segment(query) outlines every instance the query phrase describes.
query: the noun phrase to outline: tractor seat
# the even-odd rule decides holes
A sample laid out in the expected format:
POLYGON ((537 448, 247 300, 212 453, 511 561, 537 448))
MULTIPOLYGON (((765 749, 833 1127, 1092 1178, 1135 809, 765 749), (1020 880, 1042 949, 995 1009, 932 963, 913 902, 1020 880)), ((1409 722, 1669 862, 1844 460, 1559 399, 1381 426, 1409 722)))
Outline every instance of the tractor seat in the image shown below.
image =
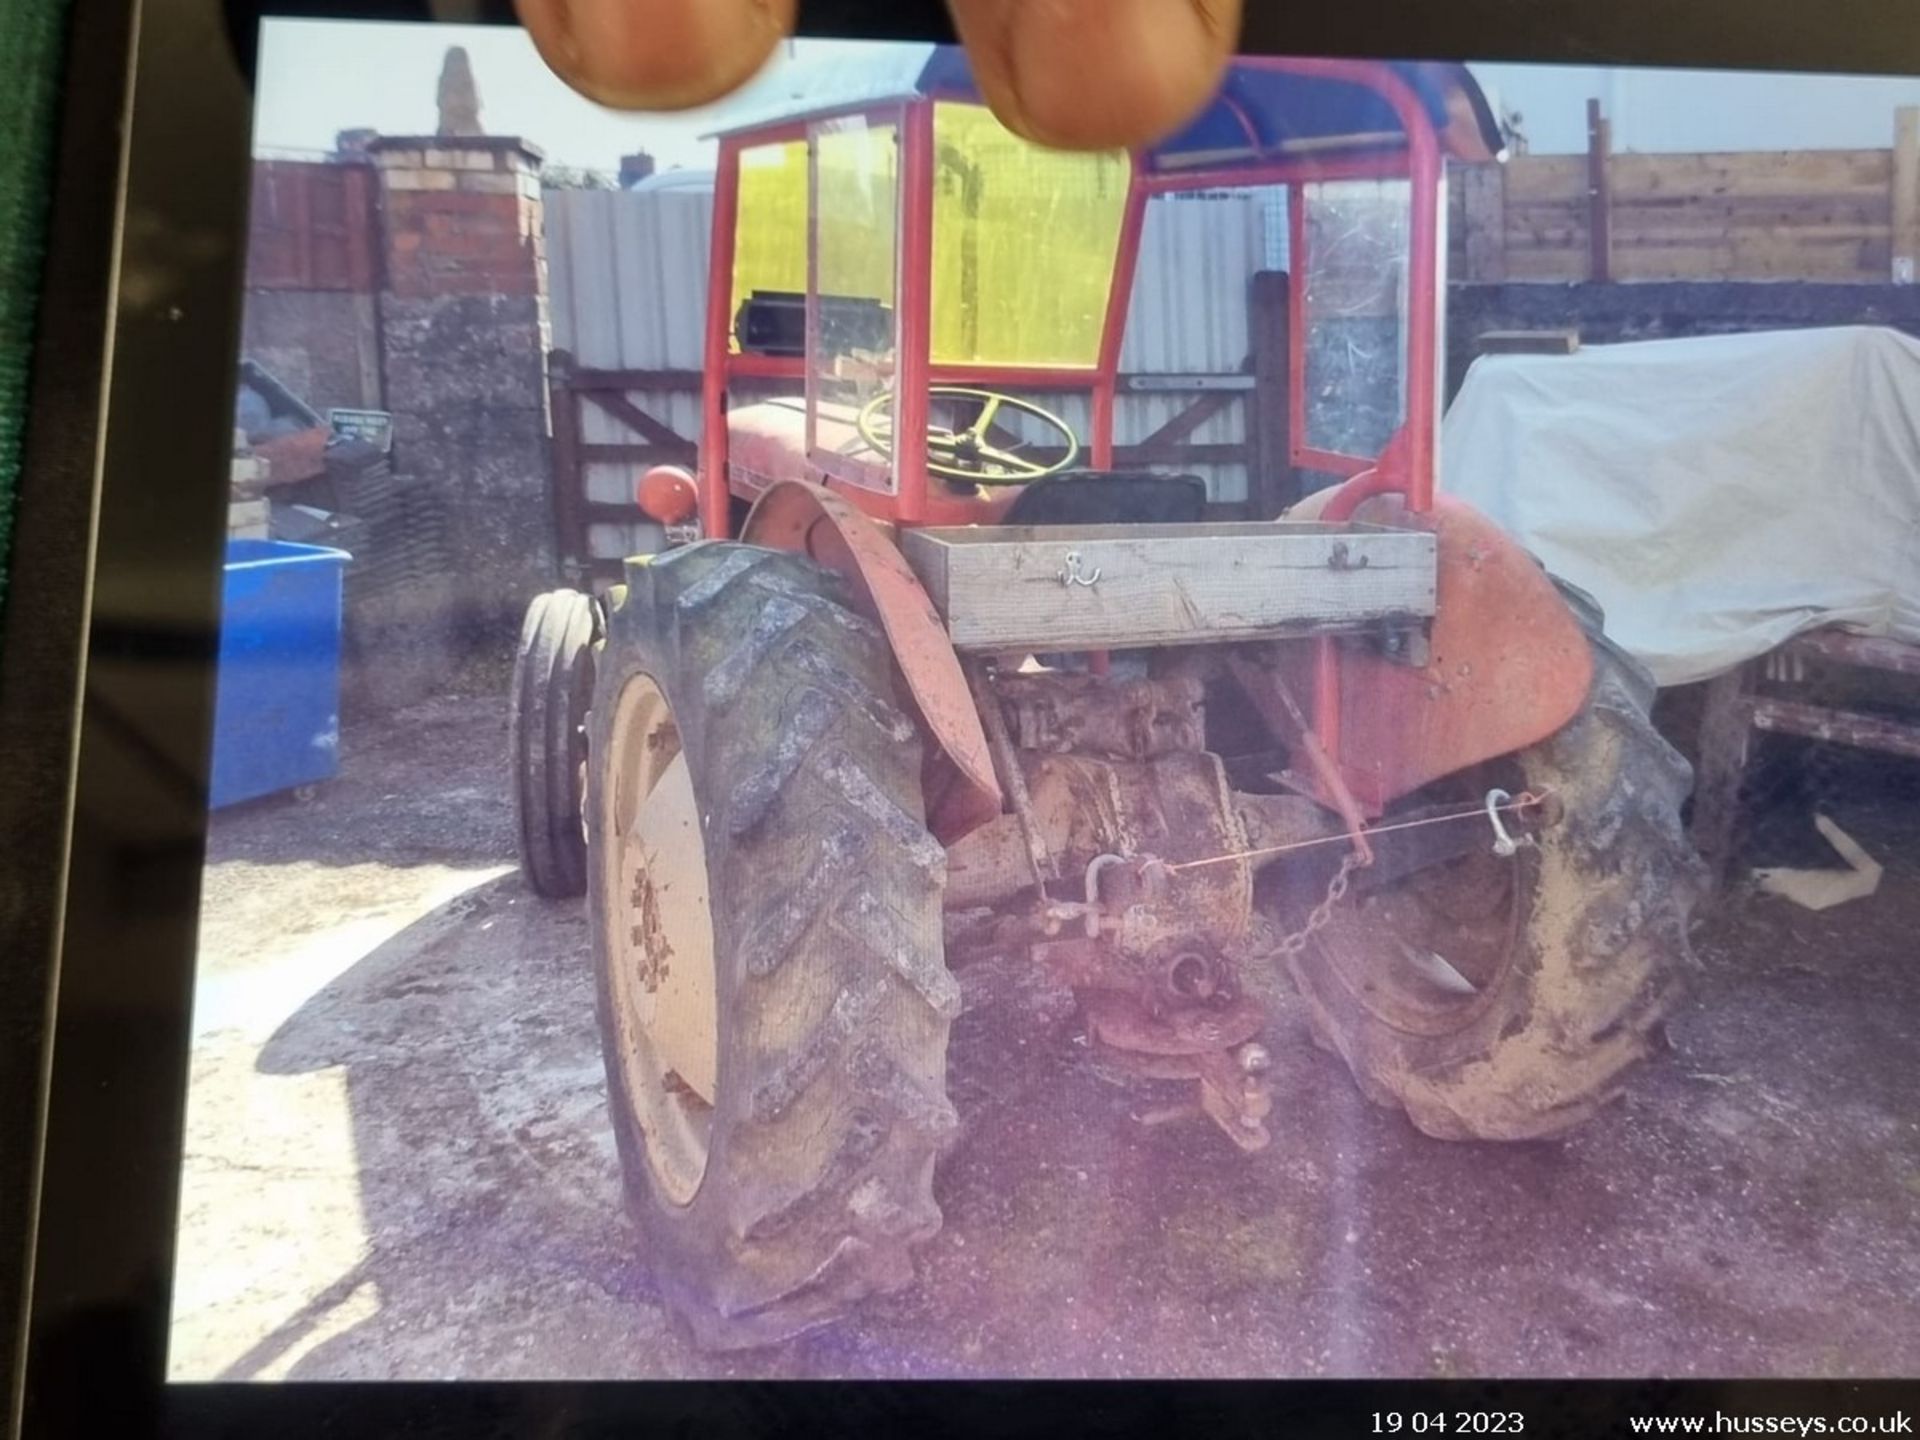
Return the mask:
POLYGON ((1001 519, 1001 524, 1033 526, 1103 524, 1197 523, 1204 519, 1207 496, 1205 481, 1196 475, 1074 469, 1033 482, 1022 489, 1001 519))

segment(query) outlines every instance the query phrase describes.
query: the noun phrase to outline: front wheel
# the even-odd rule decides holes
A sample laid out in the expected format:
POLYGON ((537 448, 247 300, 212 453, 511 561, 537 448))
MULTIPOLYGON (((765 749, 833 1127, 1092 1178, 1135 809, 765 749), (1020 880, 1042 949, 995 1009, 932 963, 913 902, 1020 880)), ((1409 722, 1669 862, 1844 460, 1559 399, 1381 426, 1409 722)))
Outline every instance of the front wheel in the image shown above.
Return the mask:
POLYGON ((911 1250, 942 1224, 931 1186, 935 1161, 957 1128, 945 1088, 947 1041, 960 993, 943 960, 944 852, 924 826, 918 730, 894 702, 891 655, 880 629, 848 607, 838 578, 796 555, 709 541, 634 566, 627 600, 610 614, 591 720, 588 814, 592 935, 608 1096, 629 1202, 660 1288, 703 1345, 727 1349, 773 1342, 831 1320, 864 1297, 911 1281, 911 1250))
POLYGON ((524 878, 537 895, 552 899, 574 898, 586 893, 586 846, 581 813, 586 744, 585 724, 594 682, 595 611, 593 598, 583 593, 565 588, 537 595, 526 612, 514 667, 509 715, 509 752, 515 801, 517 850, 524 878))
POLYGON ((1528 1139, 1556 1135, 1578 1124, 1619 1093, 1625 1075, 1644 1055, 1690 964, 1687 925, 1705 876, 1679 820, 1692 781, 1688 765, 1651 726, 1651 682, 1632 660, 1595 635, 1595 674, 1586 706, 1564 729, 1537 746, 1444 782, 1410 803, 1450 800, 1471 805, 1492 788, 1552 792, 1561 817, 1510 860, 1485 851, 1413 875, 1345 908, 1290 965, 1317 1039, 1345 1059, 1364 1092, 1377 1103, 1404 1109, 1418 1129, 1441 1138, 1528 1139))

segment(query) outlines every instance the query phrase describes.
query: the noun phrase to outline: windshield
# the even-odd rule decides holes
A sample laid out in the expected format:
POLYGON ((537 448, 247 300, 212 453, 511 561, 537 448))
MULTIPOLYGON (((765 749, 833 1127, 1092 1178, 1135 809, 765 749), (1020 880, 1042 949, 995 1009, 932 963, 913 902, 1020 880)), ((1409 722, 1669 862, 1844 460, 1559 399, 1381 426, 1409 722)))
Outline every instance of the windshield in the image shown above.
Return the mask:
POLYGON ((1304 310, 1306 321, 1304 353, 1305 445, 1312 450, 1361 459, 1377 457, 1405 417, 1410 187, 1405 179, 1319 182, 1304 186, 1304 310))
MULTIPOLYGON (((732 295, 735 308, 755 294, 803 297, 807 287, 808 149, 803 140, 747 147, 740 153, 738 218, 735 226, 732 295)), ((742 348, 741 336, 730 333, 730 348, 737 354, 742 348)))
POLYGON ((933 363, 1089 367, 1097 363, 1130 176, 1130 161, 1123 152, 1071 153, 1038 147, 1009 132, 982 106, 943 102, 935 107, 933 363))
POLYGON ((864 413, 871 427, 889 424, 888 402, 893 394, 897 362, 896 309, 899 209, 897 124, 856 116, 818 123, 813 127, 815 195, 812 295, 807 315, 808 405, 808 452, 818 466, 853 483, 873 484, 882 458, 859 441, 857 428, 864 413))

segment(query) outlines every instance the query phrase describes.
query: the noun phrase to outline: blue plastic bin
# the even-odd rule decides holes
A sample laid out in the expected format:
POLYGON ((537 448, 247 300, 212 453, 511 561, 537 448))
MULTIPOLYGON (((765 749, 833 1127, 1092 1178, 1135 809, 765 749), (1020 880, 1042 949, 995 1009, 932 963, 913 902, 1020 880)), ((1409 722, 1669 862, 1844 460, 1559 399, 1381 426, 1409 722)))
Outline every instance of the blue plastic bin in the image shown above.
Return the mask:
POLYGON ((332 778, 337 773, 343 570, 350 557, 340 550, 280 541, 240 539, 227 542, 210 791, 212 809, 332 778))

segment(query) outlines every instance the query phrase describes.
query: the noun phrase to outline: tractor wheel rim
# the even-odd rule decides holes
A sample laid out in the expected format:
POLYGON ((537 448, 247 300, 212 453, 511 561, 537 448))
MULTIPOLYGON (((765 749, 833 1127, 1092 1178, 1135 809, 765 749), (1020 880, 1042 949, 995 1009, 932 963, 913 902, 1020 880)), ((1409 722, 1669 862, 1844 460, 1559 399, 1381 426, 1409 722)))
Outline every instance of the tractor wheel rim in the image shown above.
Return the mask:
POLYGON ((1489 853, 1467 856, 1400 881, 1344 917, 1346 922, 1323 932, 1322 945, 1340 982, 1361 1008, 1395 1028, 1414 1033, 1447 1033, 1469 1022, 1495 1003, 1525 942, 1525 921, 1533 898, 1535 862, 1531 851, 1506 860, 1489 853))
POLYGON ((650 676, 637 675, 621 689, 609 729, 601 856, 610 998, 624 1090, 646 1139, 647 1160, 661 1191, 672 1205, 690 1204, 706 1172, 718 1084, 718 1018, 713 926, 700 812, 678 727, 662 690, 650 676))

